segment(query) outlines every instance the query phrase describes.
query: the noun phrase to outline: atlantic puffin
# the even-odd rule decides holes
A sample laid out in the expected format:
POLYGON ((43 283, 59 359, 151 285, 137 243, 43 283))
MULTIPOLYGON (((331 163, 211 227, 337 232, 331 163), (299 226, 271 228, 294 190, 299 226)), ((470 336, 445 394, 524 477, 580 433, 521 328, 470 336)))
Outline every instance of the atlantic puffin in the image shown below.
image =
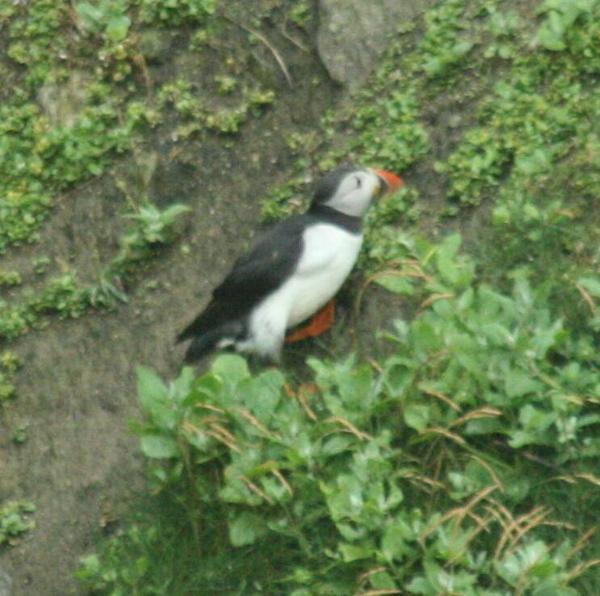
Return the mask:
POLYGON ((355 264, 363 241, 362 226, 363 218, 376 197, 398 190, 404 184, 400 177, 388 171, 344 164, 326 175, 317 183, 311 204, 304 214, 292 216, 274 225, 249 252, 239 257, 224 280, 213 292, 209 304, 177 337, 178 342, 192 339, 184 358, 186 362, 193 362, 213 350, 228 348, 278 362, 285 342, 293 342, 322 333, 334 323, 333 299, 355 264), (286 336, 286 332, 312 317, 312 322, 286 336))

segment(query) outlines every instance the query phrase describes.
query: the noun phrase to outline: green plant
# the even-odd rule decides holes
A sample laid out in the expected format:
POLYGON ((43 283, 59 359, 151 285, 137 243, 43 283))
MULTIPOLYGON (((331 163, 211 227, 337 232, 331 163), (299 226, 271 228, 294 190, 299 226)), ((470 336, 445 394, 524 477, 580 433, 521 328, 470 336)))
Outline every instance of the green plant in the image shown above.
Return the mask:
POLYGON ((3 504, 0 508, 0 547, 6 545, 15 545, 21 535, 35 527, 35 522, 30 516, 35 510, 34 504, 28 501, 11 501, 3 504))
POLYGON ((102 0, 98 3, 93 5, 89 2, 80 2, 75 5, 75 10, 78 16, 84 24, 85 28, 94 33, 101 33, 111 42, 119 42, 124 40, 127 36, 131 24, 131 20, 126 13, 129 7, 126 0, 102 0))
POLYGON ((215 12, 219 0, 137 0, 140 7, 142 20, 147 22, 158 21, 173 25, 177 25, 183 22, 202 22, 215 12))
POLYGON ((297 0, 293 5, 289 11, 289 17, 292 22, 296 25, 301 28, 305 28, 307 25, 312 15, 312 11, 309 3, 305 0, 297 0))
POLYGON ((588 40, 581 39, 582 32, 576 26, 578 22, 585 22, 597 28, 599 23, 593 21, 600 13, 600 3, 595 0, 544 0, 537 11, 545 16, 537 34, 537 41, 544 48, 553 51, 559 51, 567 49, 572 41, 580 44, 588 40))
POLYGON ((422 67, 428 77, 440 77, 446 74, 450 67, 461 62, 473 47, 473 42, 461 35, 466 27, 465 21, 461 19, 469 3, 464 0, 449 0, 427 13, 426 19, 427 25, 427 30, 421 42, 421 49, 424 56, 422 67))
POLYGON ((21 284, 22 280, 20 275, 18 271, 14 271, 0 271, 0 286, 17 286, 21 284))
POLYGON ((4 401, 14 397, 16 389, 14 383, 14 378, 17 371, 22 366, 22 362, 17 355, 10 351, 4 351, 0 356, 0 405, 4 401))
MULTIPOLYGON (((358 363, 354 357, 333 361, 310 358, 311 382, 297 386, 278 369, 267 369, 253 376, 241 356, 218 356, 209 371, 196 379, 190 367, 168 385, 147 367, 138 369, 138 393, 147 421, 134 425, 143 452, 149 460, 151 485, 163 494, 175 494, 188 515, 192 535, 211 531, 215 509, 227 523, 227 536, 215 545, 218 551, 253 547, 261 552, 280 544, 287 554, 265 589, 301 594, 407 589, 410 593, 435 595, 446 589, 474 595, 543 590, 574 595, 573 581, 595 563, 579 559, 576 537, 551 537, 545 526, 562 513, 543 493, 547 470, 531 463, 541 459, 594 499, 594 465, 600 451, 598 438, 600 389, 597 376, 598 356, 592 352, 582 359, 581 346, 591 339, 553 316, 546 287, 533 292, 524 273, 515 272, 513 293, 503 294, 476 280, 472 261, 459 254, 460 236, 451 235, 438 245, 406 237, 394 258, 371 280, 421 303, 421 311, 411 322, 397 321, 389 337, 395 347, 392 353, 373 365, 358 363), (588 490, 579 484, 585 478, 591 479, 588 490)), ((600 289, 599 281, 582 281, 594 293, 600 289)), ((94 577, 87 564, 88 581, 94 577)))
POLYGON ((20 445, 26 442, 28 437, 27 432, 30 424, 25 423, 21 423, 13 430, 11 438, 12 442, 17 445, 20 445))

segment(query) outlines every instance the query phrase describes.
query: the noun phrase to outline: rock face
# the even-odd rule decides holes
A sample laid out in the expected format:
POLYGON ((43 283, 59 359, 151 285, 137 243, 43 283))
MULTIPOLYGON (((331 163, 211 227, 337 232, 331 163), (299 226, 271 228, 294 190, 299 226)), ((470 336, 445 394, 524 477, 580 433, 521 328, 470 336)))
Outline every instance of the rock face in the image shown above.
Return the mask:
POLYGON ((52 83, 48 83, 41 87, 38 92, 38 100, 44 111, 53 125, 59 126, 70 127, 77 121, 84 106, 89 93, 89 87, 92 80, 90 75, 81 71, 74 71, 66 82, 58 84, 52 83))
POLYGON ((436 0, 319 0, 319 14, 320 22, 317 38, 318 51, 325 66, 333 79, 347 86, 352 90, 358 87, 363 83, 375 66, 378 58, 401 23, 414 18, 436 0))

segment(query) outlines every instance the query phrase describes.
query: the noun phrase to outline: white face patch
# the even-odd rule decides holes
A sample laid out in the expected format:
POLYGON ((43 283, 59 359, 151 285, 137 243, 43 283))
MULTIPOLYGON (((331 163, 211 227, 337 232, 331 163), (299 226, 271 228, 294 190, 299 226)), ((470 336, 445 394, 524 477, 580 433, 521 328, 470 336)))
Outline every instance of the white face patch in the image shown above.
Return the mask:
POLYGON ((375 197, 380 195, 382 183, 376 174, 368 170, 357 170, 346 175, 342 180, 333 196, 327 201, 324 204, 344 214, 356 217, 362 217, 367 211, 375 197))

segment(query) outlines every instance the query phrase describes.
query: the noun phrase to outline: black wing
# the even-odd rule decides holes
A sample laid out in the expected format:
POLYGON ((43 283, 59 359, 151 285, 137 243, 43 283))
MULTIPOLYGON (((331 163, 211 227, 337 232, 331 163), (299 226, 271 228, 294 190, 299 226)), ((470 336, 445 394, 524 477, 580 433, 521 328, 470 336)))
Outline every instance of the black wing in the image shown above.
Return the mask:
POLYGON ((303 250, 303 233, 312 218, 306 214, 290 218, 277 224, 263 236, 250 252, 238 258, 231 271, 221 284, 213 291, 212 298, 205 310, 179 334, 177 341, 182 341, 202 334, 245 317, 256 304, 281 285, 284 280, 292 273, 297 264, 303 250))

